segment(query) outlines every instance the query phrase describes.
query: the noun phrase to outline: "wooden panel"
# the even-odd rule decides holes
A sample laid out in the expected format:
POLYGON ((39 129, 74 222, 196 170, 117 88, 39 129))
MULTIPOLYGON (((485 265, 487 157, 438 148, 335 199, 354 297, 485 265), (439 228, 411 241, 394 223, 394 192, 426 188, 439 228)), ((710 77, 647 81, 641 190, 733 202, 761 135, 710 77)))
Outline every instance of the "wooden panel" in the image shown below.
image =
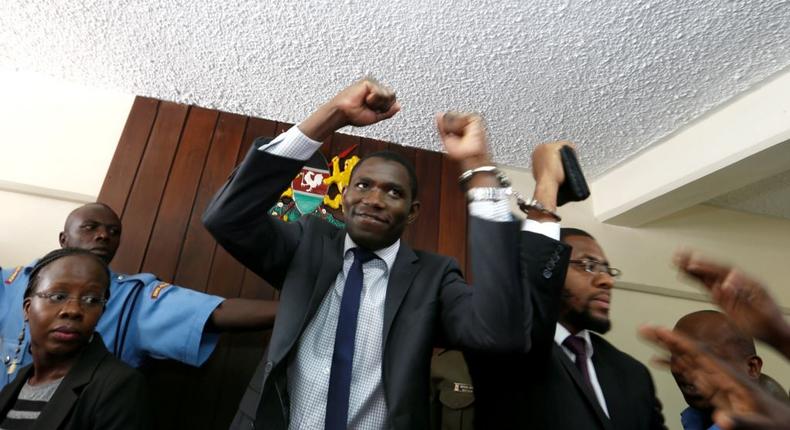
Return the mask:
MULTIPOLYGON (((224 182, 234 166, 245 156, 254 138, 260 136, 275 136, 293 125, 141 98, 137 98, 99 198, 123 214, 124 230, 123 244, 113 265, 123 271, 136 272, 143 268, 179 285, 227 297, 239 297, 269 300, 278 298, 275 289, 238 263, 214 242, 200 220, 208 202, 224 182)), ((151 388, 152 405, 159 428, 227 428, 237 408, 238 403, 270 337, 270 330, 223 335, 216 350, 203 367, 194 368, 172 361, 157 361, 145 369, 151 388)), ((466 207, 462 193, 456 182, 458 170, 439 154, 348 135, 335 134, 322 145, 321 150, 328 158, 358 144, 354 153, 359 156, 386 149, 397 151, 414 163, 420 185, 421 215, 404 238, 417 248, 444 253, 456 257, 463 267, 466 263, 466 207)))
POLYGON ((159 211, 151 237, 156 246, 150 246, 144 260, 143 271, 157 274, 162 279, 172 281, 177 269, 181 249, 183 245, 194 201, 218 117, 218 112, 194 107, 190 111, 185 128, 162 199, 159 211))
MULTIPOLYGON (((228 428, 239 402, 268 341, 268 331, 242 334, 224 334, 212 357, 202 368, 200 377, 190 392, 201 393, 186 403, 190 409, 195 408, 205 412, 197 416, 188 418, 181 423, 189 428, 196 428, 216 422, 211 428, 228 428), (243 351, 240 345, 248 344, 258 341, 255 348, 246 347, 243 351)), ((241 297, 247 270, 221 247, 217 247, 212 263, 207 292, 225 297, 241 297)), ((236 159, 236 165, 245 157, 256 137, 274 137, 277 123, 263 119, 251 118, 248 122, 236 159)), ((268 286, 260 285, 264 290, 268 286)))
POLYGON ((374 139, 366 138, 362 138, 359 146, 355 153, 358 157, 362 158, 369 154, 381 151, 387 150, 389 147, 389 143, 384 141, 374 139))
MULTIPOLYGON (((358 136, 354 136, 336 133, 332 136, 331 145, 331 155, 332 157, 341 153, 352 147, 357 146, 356 150, 360 149, 358 145, 361 143, 361 138, 358 136)), ((328 161, 331 161, 331 157, 328 157, 328 161)))
POLYGON ((179 141, 188 110, 188 106, 165 102, 161 102, 154 126, 141 162, 122 217, 124 234, 122 243, 113 261, 114 270, 127 273, 136 273, 140 271, 150 235, 158 210, 161 198, 179 141))
POLYGON ((467 211, 465 197, 457 181, 460 172, 458 165, 443 154, 442 158, 441 181, 440 212, 438 238, 438 253, 454 257, 458 260, 461 269, 466 269, 466 253, 467 211))
POLYGON ((247 123, 247 117, 233 114, 221 113, 219 117, 205 166, 191 212, 188 230, 184 240, 177 270, 173 282, 201 291, 206 291, 209 273, 216 243, 202 225, 201 218, 206 207, 211 198, 225 181, 229 173, 234 167, 247 123))
POLYGON ((98 201, 108 204, 119 216, 123 215, 127 200, 139 165, 148 142, 149 137, 155 121, 159 105, 159 100, 141 97, 136 97, 107 173, 99 196, 98 201))
POLYGON ((438 241, 440 214, 442 155, 441 153, 426 151, 416 151, 416 160, 415 167, 419 181, 418 197, 421 203, 421 212, 415 223, 410 226, 412 240, 411 244, 414 248, 434 252, 439 252, 438 241))

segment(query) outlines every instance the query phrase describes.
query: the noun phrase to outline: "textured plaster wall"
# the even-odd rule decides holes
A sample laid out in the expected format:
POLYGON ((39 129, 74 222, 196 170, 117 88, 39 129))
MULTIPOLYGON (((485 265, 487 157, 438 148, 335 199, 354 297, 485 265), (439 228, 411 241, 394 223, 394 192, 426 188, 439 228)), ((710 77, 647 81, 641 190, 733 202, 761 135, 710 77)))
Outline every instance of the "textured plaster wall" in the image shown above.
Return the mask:
POLYGON ((440 148, 432 124, 433 113, 447 108, 482 111, 490 125, 498 162, 526 166, 530 147, 540 141, 561 138, 575 140, 583 149, 583 165, 594 176, 790 64, 787 30, 790 26, 790 2, 783 0, 547 0, 525 1, 462 0, 324 1, 138 1, 110 2, 99 1, 11 0, 4 2, 0 16, 0 64, 43 72, 91 85, 285 121, 299 121, 319 103, 356 78, 370 72, 398 90, 404 109, 396 119, 374 127, 350 132, 430 149, 440 148))

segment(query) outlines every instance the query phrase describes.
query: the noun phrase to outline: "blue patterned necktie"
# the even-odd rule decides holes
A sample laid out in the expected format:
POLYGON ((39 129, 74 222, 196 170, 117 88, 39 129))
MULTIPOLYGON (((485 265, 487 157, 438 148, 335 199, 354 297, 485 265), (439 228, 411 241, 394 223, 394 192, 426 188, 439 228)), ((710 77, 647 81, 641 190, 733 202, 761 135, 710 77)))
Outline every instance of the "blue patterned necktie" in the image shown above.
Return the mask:
POLYGON ((363 283, 363 274, 362 265, 377 256, 371 252, 360 248, 353 248, 354 260, 345 281, 339 313, 334 346, 327 398, 325 425, 325 430, 341 430, 346 429, 348 418, 349 400, 357 321, 363 283))

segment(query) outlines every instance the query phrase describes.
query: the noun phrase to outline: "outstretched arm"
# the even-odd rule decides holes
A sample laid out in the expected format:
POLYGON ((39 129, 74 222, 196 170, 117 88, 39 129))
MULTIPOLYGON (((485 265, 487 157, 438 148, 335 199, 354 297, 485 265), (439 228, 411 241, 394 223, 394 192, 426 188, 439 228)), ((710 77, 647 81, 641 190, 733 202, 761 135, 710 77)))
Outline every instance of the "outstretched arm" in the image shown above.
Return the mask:
POLYGON ((278 301, 244 299, 238 298, 224 300, 214 311, 211 315, 207 329, 214 331, 229 331, 252 330, 268 329, 273 326, 277 311, 278 301))
POLYGON ((364 79, 353 84, 322 105, 298 126, 273 140, 257 140, 243 161, 210 202, 203 216, 203 223, 221 245, 238 260, 270 283, 274 288, 279 288, 302 234, 300 223, 284 223, 271 217, 268 212, 307 160, 333 132, 347 125, 363 126, 372 124, 395 115, 399 109, 394 93, 371 79, 364 79))

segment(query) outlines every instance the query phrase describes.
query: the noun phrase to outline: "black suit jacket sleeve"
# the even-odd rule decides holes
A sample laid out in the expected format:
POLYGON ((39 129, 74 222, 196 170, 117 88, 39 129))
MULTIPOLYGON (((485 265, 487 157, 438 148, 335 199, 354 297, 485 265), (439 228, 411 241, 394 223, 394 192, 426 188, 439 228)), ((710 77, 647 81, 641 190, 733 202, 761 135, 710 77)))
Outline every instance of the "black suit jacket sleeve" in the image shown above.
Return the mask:
POLYGON ((520 285, 518 253, 519 239, 519 222, 493 222, 470 216, 468 241, 473 272, 476 278, 473 287, 466 283, 454 261, 444 277, 440 293, 441 316, 444 336, 448 346, 455 348, 497 350, 524 350, 526 339, 522 327, 524 318, 521 304, 525 299, 520 285))
POLYGON ((524 287, 528 292, 528 307, 525 311, 526 323, 531 343, 531 355, 549 357, 554 343, 554 336, 559 315, 560 305, 571 252, 571 247, 565 244, 535 233, 525 232, 522 235, 521 249, 522 277, 525 283, 524 287))
POLYGON ((258 148, 272 140, 260 138, 255 140, 249 152, 243 161, 231 174, 228 180, 215 195, 203 215, 203 223, 221 246, 248 268, 279 289, 282 285, 283 277, 302 236, 302 223, 285 223, 275 219, 269 214, 270 208, 274 205, 304 164, 304 161, 276 156, 260 151, 258 148))

